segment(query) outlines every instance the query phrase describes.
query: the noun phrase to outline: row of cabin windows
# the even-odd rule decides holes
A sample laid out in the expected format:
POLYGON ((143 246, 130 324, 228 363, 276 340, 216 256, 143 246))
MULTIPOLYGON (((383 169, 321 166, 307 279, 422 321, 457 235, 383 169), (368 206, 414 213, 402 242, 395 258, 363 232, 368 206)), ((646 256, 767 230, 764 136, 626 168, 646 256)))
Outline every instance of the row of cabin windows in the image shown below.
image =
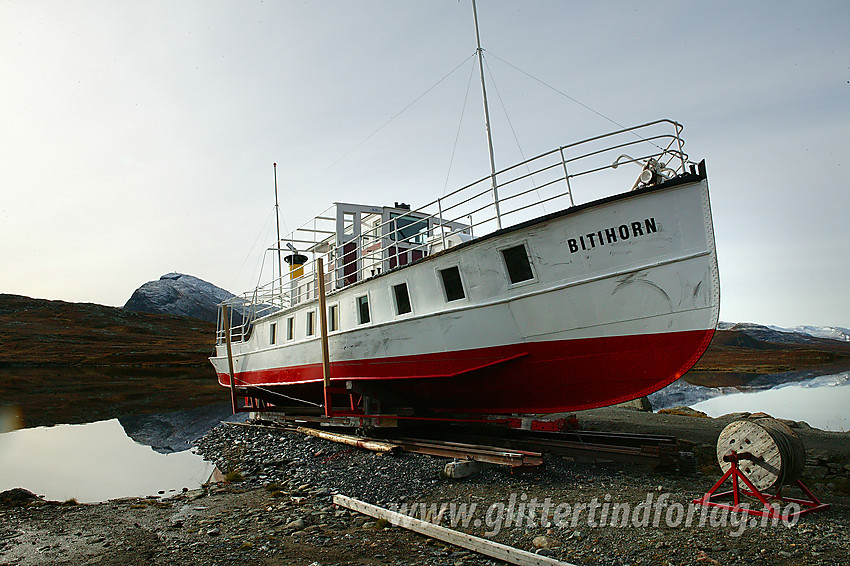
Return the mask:
MULTIPOLYGON (((511 284, 514 284, 534 279, 534 275, 525 246, 521 244, 501 251, 511 284)), ((458 266, 454 266, 439 271, 445 294, 446 301, 450 302, 466 298, 465 292, 458 266)), ((412 312, 412 307, 406 282, 392 286, 396 315, 402 315, 412 312)), ((370 322, 370 315, 368 294, 356 298, 358 324, 365 324, 370 322)), ((339 329, 339 305, 329 305, 328 310, 328 331, 335 331, 339 329)), ((314 336, 316 331, 315 311, 308 311, 306 322, 306 336, 314 336)), ((286 340, 293 340, 295 336, 295 316, 286 319, 286 340)), ((270 328, 270 344, 276 344, 276 323, 271 323, 270 328)))

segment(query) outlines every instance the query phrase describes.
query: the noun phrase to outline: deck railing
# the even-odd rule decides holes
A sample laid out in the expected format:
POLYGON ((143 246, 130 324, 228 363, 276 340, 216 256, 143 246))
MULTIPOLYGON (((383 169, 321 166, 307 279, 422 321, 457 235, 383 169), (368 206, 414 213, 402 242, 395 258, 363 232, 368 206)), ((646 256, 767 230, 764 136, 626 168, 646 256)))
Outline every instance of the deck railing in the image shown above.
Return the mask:
MULTIPOLYGON (((576 185, 581 184, 585 202, 611 194, 611 188, 631 184, 633 189, 687 172, 689 162, 681 135, 682 126, 676 122, 664 119, 620 130, 559 147, 496 172, 424 205, 387 221, 374 222, 357 227, 334 205, 282 239, 271 251, 307 256, 306 262, 243 295, 228 300, 233 341, 247 340, 257 319, 317 298, 316 260, 321 257, 326 267, 326 293, 331 293, 349 285, 397 268, 464 241, 471 240, 541 215, 577 205, 576 185), (605 195, 589 180, 604 171, 612 172, 629 163, 615 174, 620 177, 603 184, 605 195)), ((223 321, 219 321, 218 341, 224 341, 223 321)), ((364 215, 369 216, 369 207, 362 207, 364 215)), ((379 216, 378 208, 372 214, 379 216)))

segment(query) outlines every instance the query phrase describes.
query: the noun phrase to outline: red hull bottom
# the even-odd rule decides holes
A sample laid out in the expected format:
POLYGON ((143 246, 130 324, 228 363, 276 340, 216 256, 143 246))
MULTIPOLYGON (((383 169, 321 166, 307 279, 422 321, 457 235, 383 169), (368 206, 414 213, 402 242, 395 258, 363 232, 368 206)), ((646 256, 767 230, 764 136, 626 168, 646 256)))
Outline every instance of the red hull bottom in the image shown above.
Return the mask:
MULTIPOLYGON (((715 331, 711 330, 528 343, 471 350, 336 363, 331 364, 332 386, 341 387, 349 380, 373 392, 383 403, 384 410, 390 405, 442 412, 507 414, 518 413, 552 413, 579 410, 621 403, 657 391, 679 378, 695 364, 708 346, 715 331)), ((321 363, 303 366, 238 373, 235 380, 238 387, 261 386, 265 389, 277 390, 290 396, 317 402, 322 401, 322 374, 321 363)), ((219 383, 229 387, 228 374, 219 374, 219 383)))

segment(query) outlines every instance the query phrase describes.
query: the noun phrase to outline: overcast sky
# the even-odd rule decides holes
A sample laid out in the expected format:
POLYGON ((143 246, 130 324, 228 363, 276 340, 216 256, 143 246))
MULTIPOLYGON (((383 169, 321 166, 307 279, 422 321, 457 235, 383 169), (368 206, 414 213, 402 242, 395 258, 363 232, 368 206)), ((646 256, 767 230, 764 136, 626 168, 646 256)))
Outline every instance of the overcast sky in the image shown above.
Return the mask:
MULTIPOLYGON (((273 162, 277 162, 283 226, 293 229, 335 201, 384 204, 400 201, 423 205, 450 189, 485 176, 489 169, 478 83, 470 83, 476 46, 469 0, 389 1, 69 1, 6 0, 0 10, 0 292, 121 306, 138 286, 172 270, 191 274, 238 293, 254 285, 262 249, 273 241, 273 162), (460 64, 458 69, 412 106, 401 111, 460 64)), ((848 214, 850 203, 850 2, 548 2, 480 0, 478 7, 486 64, 492 80, 491 97, 497 168, 529 156, 616 128, 599 114, 626 126, 666 117, 682 122, 690 158, 707 160, 721 278, 721 320, 784 325, 809 324, 850 326, 848 214), (599 113, 594 113, 527 76, 539 79, 599 113)))

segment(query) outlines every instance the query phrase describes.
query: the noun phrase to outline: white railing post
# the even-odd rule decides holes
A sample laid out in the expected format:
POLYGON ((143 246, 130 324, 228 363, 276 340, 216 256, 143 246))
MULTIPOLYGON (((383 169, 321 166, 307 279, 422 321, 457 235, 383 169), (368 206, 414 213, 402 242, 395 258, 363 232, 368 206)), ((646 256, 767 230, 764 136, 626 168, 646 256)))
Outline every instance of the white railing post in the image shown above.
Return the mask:
POLYGON ((569 175, 564 154, 563 147, 559 147, 562 163, 565 175, 565 179, 567 187, 567 191, 570 199, 571 206, 574 206, 574 201, 571 189, 570 180, 570 175, 569 175))
POLYGON ((674 122, 675 125, 674 128, 676 132, 676 137, 678 145, 680 162, 681 162, 681 172, 686 174, 687 170, 687 166, 683 150, 683 142, 681 136, 682 127, 678 123, 674 122))
POLYGON ((440 226, 441 237, 442 243, 442 249, 445 250, 446 248, 446 244, 445 229, 443 225, 442 211, 441 200, 440 198, 437 199, 438 211, 438 218, 440 226))

